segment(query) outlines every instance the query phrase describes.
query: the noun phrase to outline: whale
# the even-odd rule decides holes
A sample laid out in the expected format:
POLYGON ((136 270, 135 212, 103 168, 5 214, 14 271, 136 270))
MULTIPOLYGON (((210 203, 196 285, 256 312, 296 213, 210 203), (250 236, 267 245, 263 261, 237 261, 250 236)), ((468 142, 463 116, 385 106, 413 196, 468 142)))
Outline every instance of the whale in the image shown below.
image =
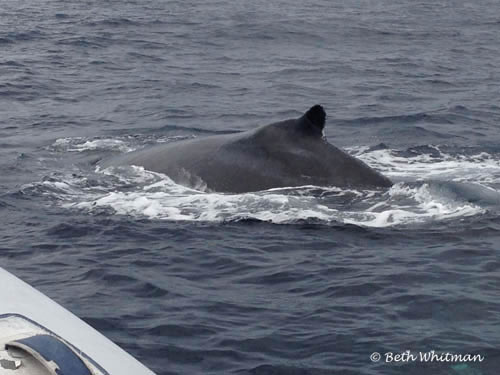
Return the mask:
POLYGON ((325 187, 356 188, 386 188, 392 186, 392 181, 360 160, 328 142, 324 134, 326 115, 324 108, 318 104, 313 106, 298 118, 281 121, 258 127, 247 131, 214 135, 166 143, 127 153, 100 162, 99 167, 104 168, 129 165, 142 167, 147 170, 164 174, 179 184, 208 191, 227 193, 247 193, 277 188, 294 187, 310 185, 325 187))

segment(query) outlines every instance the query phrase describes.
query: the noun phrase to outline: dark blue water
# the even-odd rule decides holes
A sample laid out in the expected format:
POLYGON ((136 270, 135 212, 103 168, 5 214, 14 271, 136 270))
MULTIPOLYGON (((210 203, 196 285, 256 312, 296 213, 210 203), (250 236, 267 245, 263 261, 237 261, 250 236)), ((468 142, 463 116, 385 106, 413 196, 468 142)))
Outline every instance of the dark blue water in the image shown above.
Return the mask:
POLYGON ((495 1, 231 1, 28 1, 0 1, 0 265, 32 284, 123 347, 159 374, 494 374, 500 365, 499 245, 500 241, 500 48, 500 4, 495 1), (298 116, 316 102, 323 104, 328 114, 326 129, 327 138, 393 179, 395 187, 384 191, 345 190, 329 187, 306 187, 236 195, 194 190, 174 184, 169 178, 136 168, 100 170, 94 161, 157 143, 238 130, 298 116), (483 355, 483 362, 385 362, 385 352, 402 353, 408 350, 414 353, 431 351, 483 355), (374 351, 384 355, 379 363, 369 360, 374 351))

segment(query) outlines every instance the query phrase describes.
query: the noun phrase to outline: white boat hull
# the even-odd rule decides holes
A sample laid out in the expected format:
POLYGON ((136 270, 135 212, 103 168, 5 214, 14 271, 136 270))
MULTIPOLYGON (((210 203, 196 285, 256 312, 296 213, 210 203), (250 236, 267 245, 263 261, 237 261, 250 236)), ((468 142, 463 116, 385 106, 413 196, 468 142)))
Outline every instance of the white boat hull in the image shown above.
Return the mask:
POLYGON ((64 366, 71 372, 76 373, 74 365, 84 373, 84 369, 81 365, 80 361, 90 370, 90 374, 94 375, 154 375, 154 373, 93 328, 52 300, 26 283, 4 270, 0 268, 0 374, 18 375, 31 374, 35 375, 56 373, 63 375, 64 366), (50 367, 59 366, 58 372, 50 367), (57 361, 61 362, 58 366, 57 361))

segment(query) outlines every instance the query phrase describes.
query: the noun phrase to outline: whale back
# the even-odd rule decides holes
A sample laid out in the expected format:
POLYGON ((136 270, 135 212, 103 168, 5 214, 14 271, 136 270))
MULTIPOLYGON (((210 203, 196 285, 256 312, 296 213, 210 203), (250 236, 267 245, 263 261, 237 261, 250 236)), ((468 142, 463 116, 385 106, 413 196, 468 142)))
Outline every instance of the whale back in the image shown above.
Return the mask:
POLYGON ((178 183, 196 187, 204 184, 211 190, 236 193, 263 190, 271 188, 307 185, 330 186, 388 186, 392 184, 389 180, 362 162, 329 143, 323 135, 327 115, 321 105, 315 105, 298 118, 277 122, 244 132, 206 137, 160 145, 152 148, 127 154, 104 165, 137 165, 156 172, 164 173, 178 183))

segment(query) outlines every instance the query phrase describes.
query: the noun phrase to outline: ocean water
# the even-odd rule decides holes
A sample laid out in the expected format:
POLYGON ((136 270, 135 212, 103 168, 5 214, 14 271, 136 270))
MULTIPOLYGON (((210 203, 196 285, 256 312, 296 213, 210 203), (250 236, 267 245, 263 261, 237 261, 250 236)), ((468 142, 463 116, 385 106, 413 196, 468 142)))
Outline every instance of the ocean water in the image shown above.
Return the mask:
POLYGON ((497 374, 500 366, 500 213, 500 48, 500 4, 496 1, 278 1, 180 1, 142 0, 102 1, 2 0, 0 12, 0 266, 26 280, 109 337, 158 374, 463 374, 497 374), (392 179, 396 184, 388 190, 360 190, 309 186, 235 195, 210 192, 177 185, 167 177, 137 167, 101 169, 95 165, 98 160, 163 142, 250 129, 256 126, 298 116, 317 102, 327 109, 326 137, 392 179), (428 352, 482 355, 482 362, 388 361, 390 354, 428 352), (381 353, 381 361, 370 360, 373 352, 381 353))

